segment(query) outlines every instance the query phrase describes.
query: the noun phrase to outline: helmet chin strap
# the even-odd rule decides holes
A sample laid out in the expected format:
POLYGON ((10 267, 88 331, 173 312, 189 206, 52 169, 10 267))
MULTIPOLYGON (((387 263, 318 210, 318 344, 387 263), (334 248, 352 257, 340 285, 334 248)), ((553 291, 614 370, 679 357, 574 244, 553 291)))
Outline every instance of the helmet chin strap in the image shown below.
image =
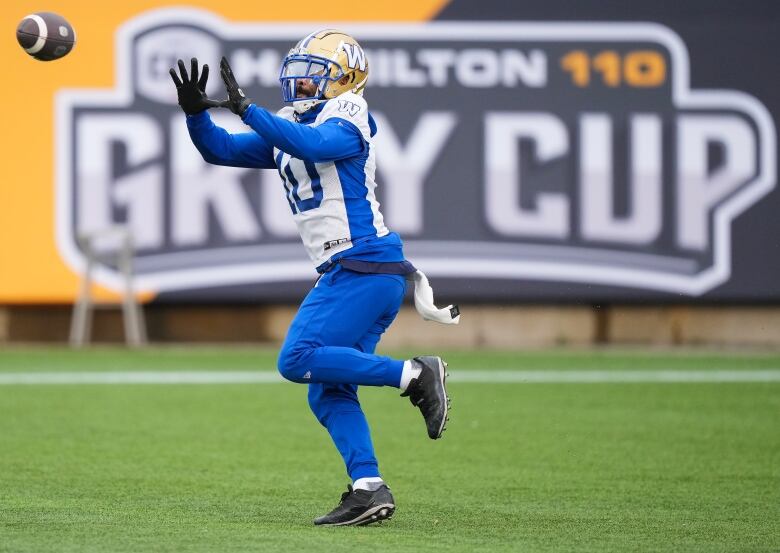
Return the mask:
POLYGON ((298 114, 302 114, 311 109, 317 105, 326 100, 318 99, 313 99, 311 100, 303 101, 299 101, 293 102, 294 109, 298 114))

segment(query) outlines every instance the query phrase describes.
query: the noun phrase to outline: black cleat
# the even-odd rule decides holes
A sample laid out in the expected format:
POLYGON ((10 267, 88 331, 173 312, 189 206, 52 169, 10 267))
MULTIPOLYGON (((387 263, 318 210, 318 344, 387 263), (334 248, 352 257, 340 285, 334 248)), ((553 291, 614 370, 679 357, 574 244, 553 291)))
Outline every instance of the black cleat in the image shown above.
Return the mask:
POLYGON ((390 519, 394 513, 395 509, 394 499, 388 487, 384 484, 374 491, 369 491, 360 489, 354 490, 350 484, 347 492, 343 493, 339 505, 329 513, 313 520, 315 525, 339 526, 344 525, 365 525, 390 519))
POLYGON ((433 356, 423 356, 412 359, 412 364, 417 368, 421 369, 419 376, 411 381, 401 396, 410 398, 411 403, 419 408, 425 420, 429 437, 434 440, 440 438, 446 427, 450 405, 450 400, 446 393, 445 383, 447 375, 446 370, 446 364, 441 358, 433 356))

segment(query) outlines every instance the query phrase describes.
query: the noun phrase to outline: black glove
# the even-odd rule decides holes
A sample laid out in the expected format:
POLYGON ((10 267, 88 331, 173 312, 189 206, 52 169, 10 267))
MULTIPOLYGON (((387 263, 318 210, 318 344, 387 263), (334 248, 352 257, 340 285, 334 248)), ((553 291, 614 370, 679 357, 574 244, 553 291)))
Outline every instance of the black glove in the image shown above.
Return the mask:
POLYGON ((252 102, 249 98, 247 98, 242 90, 239 86, 235 78, 227 59, 223 56, 220 63, 221 73, 222 78, 225 84, 228 95, 228 100, 221 103, 221 107, 227 107, 234 113, 241 116, 252 102))
POLYGON ((224 102, 221 102, 209 99, 205 91, 207 81, 209 73, 209 66, 205 64, 199 80, 198 75, 198 60, 195 58, 191 58, 191 76, 188 76, 184 63, 181 59, 177 61, 181 76, 181 80, 173 67, 170 70, 170 75, 176 87, 178 96, 178 102, 184 112, 189 115, 195 115, 209 108, 222 106, 224 102))

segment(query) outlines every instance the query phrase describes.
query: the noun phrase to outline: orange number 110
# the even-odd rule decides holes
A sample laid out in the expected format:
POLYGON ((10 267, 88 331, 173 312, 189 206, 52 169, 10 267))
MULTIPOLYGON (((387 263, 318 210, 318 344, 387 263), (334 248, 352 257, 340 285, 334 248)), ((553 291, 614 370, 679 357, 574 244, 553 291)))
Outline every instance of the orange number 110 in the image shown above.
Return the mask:
POLYGON ((561 60, 561 67, 566 71, 571 73, 573 83, 579 87, 589 86, 593 72, 600 73, 605 85, 609 87, 619 87, 623 81, 627 86, 638 87, 657 87, 664 83, 666 76, 666 66, 664 57, 658 52, 650 50, 631 51, 622 56, 617 52, 613 50, 602 51, 592 57, 586 52, 581 50, 568 52, 561 60))

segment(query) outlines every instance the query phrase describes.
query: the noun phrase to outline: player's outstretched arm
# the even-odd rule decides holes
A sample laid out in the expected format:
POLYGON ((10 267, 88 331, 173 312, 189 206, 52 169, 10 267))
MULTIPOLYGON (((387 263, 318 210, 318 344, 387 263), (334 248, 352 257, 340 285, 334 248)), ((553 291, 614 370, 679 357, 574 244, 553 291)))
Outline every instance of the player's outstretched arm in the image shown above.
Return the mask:
POLYGON ((252 103, 246 96, 237 82, 227 59, 223 57, 220 64, 221 75, 226 87, 228 99, 223 105, 235 113, 259 135, 269 143, 296 158, 314 162, 328 162, 355 156, 364 152, 367 145, 360 132, 352 123, 339 119, 332 119, 321 125, 313 127, 289 121, 274 115, 252 103))
POLYGON ((357 127, 346 120, 333 118, 315 127, 289 121, 277 116, 258 106, 251 104, 242 117, 243 121, 268 142, 294 157, 311 162, 326 162, 349 158, 365 152, 368 146, 357 127))
POLYGON ((272 147, 255 133, 245 133, 233 135, 213 123, 207 112, 208 107, 221 107, 226 102, 209 99, 206 93, 206 88, 209 72, 208 65, 204 65, 199 77, 198 59, 192 57, 189 75, 182 60, 178 60, 179 75, 173 67, 169 72, 176 88, 179 104, 187 116, 187 126, 193 142, 205 160, 213 164, 257 168, 274 168, 272 147))
POLYGON ((193 143, 201 154, 205 161, 212 164, 238 167, 259 168, 276 168, 273 157, 273 147, 264 139, 255 132, 232 134, 214 124, 207 112, 186 117, 188 130, 193 143))

